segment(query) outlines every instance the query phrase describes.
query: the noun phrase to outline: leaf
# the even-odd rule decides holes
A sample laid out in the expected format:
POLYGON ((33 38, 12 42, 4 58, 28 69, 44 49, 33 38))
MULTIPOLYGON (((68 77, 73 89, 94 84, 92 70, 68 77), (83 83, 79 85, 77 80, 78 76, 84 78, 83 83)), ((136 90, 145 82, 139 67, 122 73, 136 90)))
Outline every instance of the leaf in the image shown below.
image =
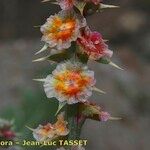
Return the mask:
POLYGON ((58 2, 57 2, 50 0, 43 0, 42 3, 49 2, 52 4, 59 5, 58 2))
POLYGON ((102 58, 98 59, 100 60, 95 60, 98 62, 104 64, 109 64, 110 62, 110 60, 102 58))
POLYGON ((40 62, 48 60, 54 63, 58 62, 58 63, 65 60, 69 59, 71 57, 68 53, 64 52, 60 53, 52 55, 47 55, 49 56, 39 58, 32 61, 33 62, 40 62))
POLYGON ((80 61, 83 63, 87 64, 88 60, 88 55, 79 53, 77 55, 80 61))
POLYGON ((86 2, 82 1, 75 1, 75 4, 74 4, 80 12, 83 16, 83 14, 84 8, 86 4, 86 2))
POLYGON ((109 120, 121 120, 123 118, 117 117, 110 117, 109 120))
POLYGON ((99 10, 104 9, 117 8, 119 8, 119 6, 111 5, 104 4, 100 3, 99 8, 99 10))
POLYGON ((41 82, 45 82, 45 79, 32 79, 35 81, 41 82))
POLYGON ((111 61, 107 59, 103 58, 98 59, 100 60, 95 60, 98 62, 104 64, 108 64, 118 69, 123 70, 123 69, 111 61))
POLYGON ((52 0, 44 0, 41 2, 45 3, 43 2, 48 2, 52 0))
POLYGON ((59 105, 57 111, 55 115, 55 117, 66 104, 66 102, 59 102, 59 105))
POLYGON ((91 14, 97 13, 95 12, 99 9, 99 5, 95 5, 94 3, 87 3, 84 8, 83 14, 85 15, 83 16, 93 15, 91 14))
POLYGON ((27 126, 25 127, 34 132, 36 130, 32 128, 31 128, 27 126))
POLYGON ((118 69, 123 70, 125 69, 123 69, 111 61, 110 61, 109 65, 110 65, 118 69))
POLYGON ((64 53, 55 54, 48 57, 47 59, 51 61, 60 62, 66 60, 70 58, 70 54, 66 52, 62 52, 64 53))
POLYGON ((93 90, 100 93, 105 94, 107 93, 105 92, 104 91, 99 89, 95 87, 93 87, 93 90))
POLYGON ((58 63, 66 60, 71 58, 72 56, 73 58, 74 51, 73 53, 74 49, 72 46, 71 48, 63 51, 63 52, 51 55, 49 55, 45 57, 39 58, 32 61, 33 62, 39 62, 47 60, 54 62, 58 62, 58 63))
POLYGON ((48 46, 46 43, 41 50, 35 53, 35 55, 36 55, 46 50, 47 50, 48 46))
POLYGON ((50 56, 46 56, 46 57, 39 58, 32 61, 33 62, 39 62, 47 60, 49 57, 50 56))
POLYGON ((36 28, 40 28, 42 26, 40 25, 36 25, 32 27, 36 28))

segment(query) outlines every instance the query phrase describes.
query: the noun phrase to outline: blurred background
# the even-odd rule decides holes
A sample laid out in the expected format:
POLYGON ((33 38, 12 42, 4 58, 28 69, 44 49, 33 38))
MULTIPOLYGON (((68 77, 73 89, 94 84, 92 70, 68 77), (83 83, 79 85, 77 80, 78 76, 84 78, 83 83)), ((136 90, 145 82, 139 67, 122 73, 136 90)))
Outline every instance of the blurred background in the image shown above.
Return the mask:
MULTIPOLYGON (((92 121, 87 121, 84 127, 82 136, 89 140, 87 150, 143 150, 149 150, 150 144, 150 135, 149 131, 150 119, 150 69, 149 65, 150 57, 150 0, 104 0, 104 3, 109 4, 119 5, 120 9, 106 10, 88 17, 88 23, 92 30, 96 30, 102 33, 105 39, 109 39, 109 46, 114 52, 112 60, 124 69, 124 71, 118 70, 110 66, 90 62, 90 68, 95 70, 97 81, 97 86, 108 93, 104 95, 101 95, 94 93, 91 99, 99 104, 114 116, 122 117, 122 121, 109 121, 105 123, 101 123, 92 121)), ((39 123, 43 123, 49 120, 54 120, 53 115, 56 109, 57 102, 48 101, 45 95, 41 84, 36 83, 31 79, 36 78, 45 77, 50 70, 49 68, 50 64, 48 62, 36 63, 32 63, 32 60, 36 58, 34 55, 44 44, 40 41, 41 35, 39 28, 35 28, 34 26, 42 25, 50 14, 59 11, 59 7, 47 3, 43 4, 38 0, 0 0, 0 84, 0 118, 15 119, 16 131, 21 133, 22 139, 28 139, 32 138, 31 132, 25 128, 25 125, 36 127, 39 123)), ((26 148, 30 150, 32 148, 26 148)))

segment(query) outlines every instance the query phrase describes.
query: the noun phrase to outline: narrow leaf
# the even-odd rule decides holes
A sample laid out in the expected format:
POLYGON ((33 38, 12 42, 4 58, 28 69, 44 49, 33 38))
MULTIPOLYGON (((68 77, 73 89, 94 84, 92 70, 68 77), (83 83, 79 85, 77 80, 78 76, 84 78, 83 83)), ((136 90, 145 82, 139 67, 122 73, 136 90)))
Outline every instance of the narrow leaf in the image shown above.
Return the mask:
POLYGON ((35 53, 35 55, 36 55, 46 50, 47 50, 48 46, 46 43, 41 50, 35 53))
POLYGON ((105 94, 107 93, 105 92, 104 91, 99 89, 95 87, 93 87, 93 90, 100 93, 105 94))
POLYGON ((34 132, 36 130, 27 126, 25 126, 25 127, 34 132))
POLYGON ((59 3, 57 2, 51 2, 51 4, 59 5, 59 3))
POLYGON ((88 60, 88 56, 86 54, 82 54, 78 53, 77 55, 80 61, 83 63, 87 64, 88 60))
POLYGON ((66 102, 59 102, 58 110, 57 111, 55 115, 55 117, 66 104, 66 102))
POLYGON ((45 79, 32 79, 35 81, 41 82, 45 82, 45 79))
POLYGON ((48 60, 56 62, 60 62, 71 58, 72 53, 68 50, 65 50, 64 52, 52 55, 47 58, 48 60))
POLYGON ((48 2, 52 0, 44 0, 41 2, 45 3, 43 2, 48 2))
POLYGON ((115 117, 110 117, 109 120, 121 120, 123 118, 115 117))
POLYGON ((59 5, 58 2, 56 2, 49 0, 43 0, 42 3, 49 2, 52 4, 59 5))
POLYGON ((115 8, 119 8, 119 6, 112 5, 102 4, 101 2, 99 10, 100 9, 106 9, 115 8))
POLYGON ((47 60, 49 57, 50 56, 46 56, 46 57, 39 58, 32 61, 33 62, 39 62, 47 60))
POLYGON ((95 60, 98 62, 104 64, 109 64, 110 62, 110 60, 103 58, 98 59, 100 60, 95 60))
POLYGON ((103 58, 98 59, 100 60, 95 60, 98 62, 104 64, 108 64, 118 69, 123 70, 123 69, 111 61, 107 59, 103 58))
POLYGON ((86 4, 86 2, 82 1, 77 1, 76 0, 75 5, 82 15, 83 15, 84 8, 86 4))
POLYGON ((32 27, 36 28, 40 28, 42 26, 40 25, 36 25, 32 27))
POLYGON ((123 70, 123 69, 111 61, 110 61, 109 65, 110 65, 118 69, 123 70))

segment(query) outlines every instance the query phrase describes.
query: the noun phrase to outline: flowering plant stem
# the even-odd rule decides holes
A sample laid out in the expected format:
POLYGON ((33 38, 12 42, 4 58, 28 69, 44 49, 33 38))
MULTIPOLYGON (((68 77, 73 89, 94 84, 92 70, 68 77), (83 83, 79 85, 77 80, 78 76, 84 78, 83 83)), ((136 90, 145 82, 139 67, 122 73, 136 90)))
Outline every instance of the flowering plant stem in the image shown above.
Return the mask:
MULTIPOLYGON (((45 125, 39 125, 36 129, 32 129, 34 137, 37 141, 48 141, 53 140, 59 138, 63 138, 70 140, 79 140, 82 128, 87 118, 94 120, 101 121, 105 121, 118 118, 111 117, 109 113, 102 110, 100 106, 89 101, 88 99, 92 94, 92 90, 102 94, 106 93, 95 86, 96 80, 94 76, 94 72, 88 68, 88 60, 90 60, 104 64, 109 64, 119 69, 122 69, 109 60, 113 53, 108 46, 100 33, 95 31, 91 31, 87 24, 85 16, 87 16, 89 11, 94 10, 94 12, 98 12, 105 8, 113 8, 116 6, 102 4, 100 0, 91 0, 87 1, 83 0, 82 1, 74 0, 57 0, 56 4, 60 5, 62 10, 57 14, 52 15, 48 18, 45 24, 41 26, 41 32, 43 33, 42 40, 46 45, 39 51, 35 54, 38 54, 46 50, 50 50, 50 55, 45 57, 34 60, 34 62, 46 60, 50 61, 57 63, 56 68, 44 79, 36 79, 36 81, 44 82, 43 86, 47 97, 51 99, 55 97, 59 102, 57 113, 57 120, 54 124, 48 123, 45 125), (65 113, 61 112, 61 108, 65 111, 65 113)), ((84 149, 85 148, 79 147, 75 147, 78 150, 84 149)), ((49 0, 45 0, 42 2, 51 1, 49 0)), ((74 147, 73 147, 69 149, 73 150, 74 147)), ((62 150, 65 148, 60 148, 62 150)))
POLYGON ((79 104, 75 104, 73 105, 67 105, 66 112, 68 123, 68 127, 70 131, 68 138, 68 139, 72 140, 76 140, 79 139, 80 135, 80 131, 79 126, 77 119, 78 111, 79 104))

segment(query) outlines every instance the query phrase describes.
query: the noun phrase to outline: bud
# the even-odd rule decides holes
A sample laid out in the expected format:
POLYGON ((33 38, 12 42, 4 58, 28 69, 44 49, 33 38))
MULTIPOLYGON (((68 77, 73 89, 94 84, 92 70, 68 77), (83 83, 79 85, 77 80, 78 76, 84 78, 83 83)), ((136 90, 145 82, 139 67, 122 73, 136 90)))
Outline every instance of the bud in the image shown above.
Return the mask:
POLYGON ((100 117, 100 121, 101 121, 105 122, 109 120, 111 116, 110 115, 108 112, 101 111, 99 117, 100 117))
POLYGON ((2 131, 2 133, 3 137, 7 139, 11 139, 15 138, 15 133, 13 131, 9 130, 8 131, 6 130, 7 131, 2 131))

